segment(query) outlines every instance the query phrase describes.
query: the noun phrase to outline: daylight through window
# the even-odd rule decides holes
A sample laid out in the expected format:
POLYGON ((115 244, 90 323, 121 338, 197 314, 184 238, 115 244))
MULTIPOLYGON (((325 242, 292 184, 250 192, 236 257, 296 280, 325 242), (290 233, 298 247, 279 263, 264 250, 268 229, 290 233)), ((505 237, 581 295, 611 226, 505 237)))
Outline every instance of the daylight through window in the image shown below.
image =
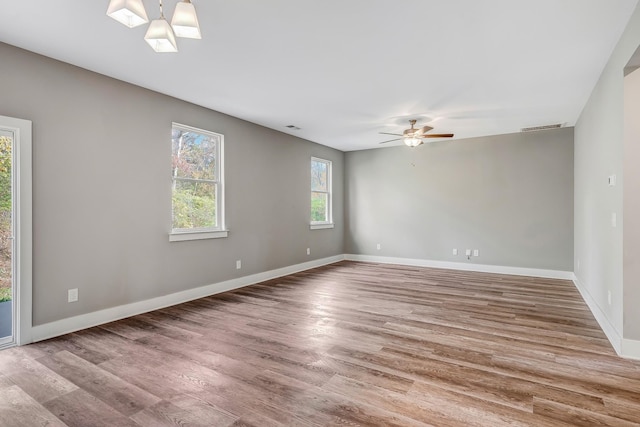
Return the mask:
POLYGON ((332 165, 331 161, 315 158, 311 158, 311 225, 326 225, 332 223, 331 188, 331 179, 332 165))
POLYGON ((224 229, 224 218, 222 206, 223 193, 222 180, 222 163, 223 135, 174 123, 172 129, 172 233, 191 232, 202 232, 219 231, 224 229))

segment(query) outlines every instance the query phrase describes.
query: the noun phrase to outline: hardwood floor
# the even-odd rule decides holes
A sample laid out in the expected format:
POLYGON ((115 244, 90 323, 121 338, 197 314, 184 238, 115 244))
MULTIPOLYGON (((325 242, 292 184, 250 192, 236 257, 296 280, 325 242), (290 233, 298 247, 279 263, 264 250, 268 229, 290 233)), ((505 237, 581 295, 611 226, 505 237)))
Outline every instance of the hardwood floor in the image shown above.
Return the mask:
POLYGON ((618 358, 572 283, 567 281, 363 263, 343 262, 119 321, 28 346, 0 351, 0 426, 160 426, 191 425, 214 426, 281 426, 369 425, 382 426, 518 426, 625 426, 640 425, 640 363, 618 358))

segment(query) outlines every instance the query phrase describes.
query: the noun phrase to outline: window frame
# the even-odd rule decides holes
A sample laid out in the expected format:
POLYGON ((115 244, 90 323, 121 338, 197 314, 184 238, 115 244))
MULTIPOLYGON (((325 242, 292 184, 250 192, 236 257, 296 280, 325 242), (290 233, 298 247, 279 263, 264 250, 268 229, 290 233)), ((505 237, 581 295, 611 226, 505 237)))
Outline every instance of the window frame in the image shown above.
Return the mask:
POLYGON ((215 167, 216 175, 214 180, 205 179, 183 178, 171 176, 171 189, 175 182, 203 182, 213 184, 216 199, 215 204, 216 226, 212 227, 184 228, 173 228, 173 189, 171 192, 171 230, 168 237, 171 242, 178 241, 196 240, 218 238, 223 238, 228 236, 228 232, 225 221, 224 172, 224 135, 219 133, 190 126, 175 122, 172 122, 172 126, 171 130, 178 129, 184 132, 192 132, 217 137, 218 141, 216 145, 216 158, 215 167))
POLYGON ((310 196, 311 194, 310 203, 310 230, 334 228, 333 217, 333 203, 332 198, 333 194, 332 179, 332 161, 330 160, 312 156, 310 163, 310 196), (327 217, 325 221, 311 221, 311 205, 313 197, 313 193, 320 193, 327 194, 327 217), (311 178, 311 173, 314 161, 315 162, 323 163, 327 165, 327 191, 315 190, 312 188, 313 182, 311 178))

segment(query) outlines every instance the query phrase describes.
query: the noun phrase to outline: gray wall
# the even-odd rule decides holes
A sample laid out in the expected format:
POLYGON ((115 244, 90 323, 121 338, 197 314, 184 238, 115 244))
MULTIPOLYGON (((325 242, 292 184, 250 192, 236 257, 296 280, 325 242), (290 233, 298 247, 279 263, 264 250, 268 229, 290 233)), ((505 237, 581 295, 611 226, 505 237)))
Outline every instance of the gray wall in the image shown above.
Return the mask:
POLYGON ((412 149, 397 147, 345 153, 346 238, 345 243, 347 253, 521 267, 572 271, 573 261, 573 128, 558 130, 439 142, 412 149), (469 261, 463 254, 467 248, 480 250, 480 256, 469 261), (460 254, 452 256, 452 248, 458 248, 460 254), (376 243, 381 243, 381 250, 376 249, 376 243))
POLYGON ((575 127, 575 236, 574 257, 575 272, 582 290, 589 294, 621 337, 640 337, 640 322, 630 323, 625 308, 637 311, 640 301, 636 295, 635 300, 623 298, 623 232, 628 218, 621 218, 626 197, 636 198, 640 196, 623 193, 626 178, 623 170, 624 136, 624 68, 640 44, 640 7, 634 13, 589 99, 575 127), (617 174, 619 184, 614 187, 607 186, 607 176, 617 174), (611 226, 611 215, 614 211, 619 217, 617 228, 611 226), (612 296, 610 305, 607 296, 609 291, 612 296))
POLYGON ((343 253, 343 152, 306 141, 0 43, 0 115, 33 120, 34 222, 34 249, 33 316, 35 325, 260 272, 343 253), (171 226, 170 167, 170 133, 172 121, 225 134, 226 190, 226 213, 230 236, 224 239, 169 243, 168 234, 171 226), (336 227, 331 230, 309 230, 310 178, 309 166, 311 155, 332 160, 334 169, 334 216, 336 227), (78 287, 81 300, 72 304, 66 303, 67 289, 78 287), (242 259, 242 270, 235 270, 235 259, 242 259), (306 247, 311 247, 311 256, 306 255, 306 247))

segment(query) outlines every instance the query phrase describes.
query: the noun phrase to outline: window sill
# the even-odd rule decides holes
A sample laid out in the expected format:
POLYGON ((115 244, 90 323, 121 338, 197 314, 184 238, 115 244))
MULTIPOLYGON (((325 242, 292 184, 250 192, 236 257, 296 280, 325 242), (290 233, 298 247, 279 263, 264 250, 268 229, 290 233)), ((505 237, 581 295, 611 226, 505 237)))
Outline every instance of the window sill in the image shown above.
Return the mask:
POLYGON ((199 231, 175 232, 169 234, 169 241, 172 242, 185 241, 196 240, 211 239, 224 238, 228 237, 228 231, 199 231))
POLYGON ((325 224, 310 224, 310 228, 311 230, 324 229, 330 229, 334 228, 334 224, 332 223, 327 223, 325 224))

